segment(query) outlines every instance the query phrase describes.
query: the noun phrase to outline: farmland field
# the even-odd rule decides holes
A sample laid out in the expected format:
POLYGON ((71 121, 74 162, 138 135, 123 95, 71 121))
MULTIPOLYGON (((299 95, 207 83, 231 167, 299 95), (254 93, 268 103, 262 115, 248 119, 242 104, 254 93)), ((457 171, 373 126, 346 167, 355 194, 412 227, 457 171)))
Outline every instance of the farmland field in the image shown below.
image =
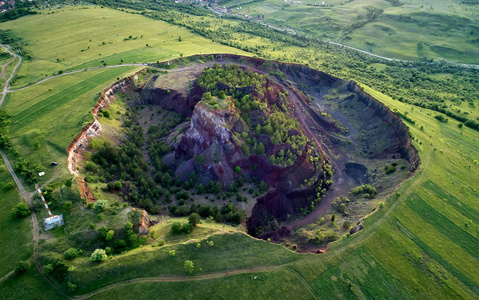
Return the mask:
MULTIPOLYGON (((384 198, 374 214, 365 219, 364 228, 360 233, 342 236, 340 240, 330 244, 327 253, 320 255, 294 253, 280 245, 254 239, 227 227, 201 227, 196 233, 169 239, 161 224, 155 226, 167 244, 159 246, 146 245, 130 251, 114 255, 100 264, 94 263, 85 255, 74 260, 65 260, 62 253, 70 247, 72 233, 112 224, 101 218, 121 219, 126 210, 118 209, 104 216, 84 207, 80 201, 74 200, 74 208, 64 212, 69 225, 41 234, 42 262, 51 256, 71 266, 66 279, 58 283, 66 294, 69 282, 78 285, 73 294, 105 298, 184 298, 242 298, 349 299, 353 298, 422 299, 477 299, 479 295, 479 201, 479 152, 479 132, 451 118, 445 123, 434 117, 440 113, 400 101, 387 95, 388 87, 382 93, 362 83, 364 90, 390 108, 405 113, 414 123, 408 122, 413 142, 421 159, 420 169, 400 186, 396 192, 384 198), (184 268, 184 260, 192 260, 196 266, 194 276, 186 275, 184 268)), ((116 81, 139 70, 140 66, 126 66, 85 71, 54 78, 33 86, 29 85, 54 74, 94 67, 133 63, 153 62, 200 53, 232 53, 253 55, 242 50, 216 43, 185 28, 137 15, 95 6, 85 8, 74 6, 60 9, 40 10, 41 14, 29 16, 0 24, 0 30, 11 29, 11 33, 27 42, 25 48, 33 59, 24 61, 11 89, 27 88, 9 93, 3 106, 12 116, 9 130, 14 150, 7 154, 13 162, 22 156, 44 167, 46 174, 39 183, 56 182, 57 189, 71 176, 66 168, 66 148, 85 124, 94 120, 90 112, 101 91, 116 81), (50 161, 59 161, 58 167, 49 167, 50 161), (51 30, 38 30, 47 25, 51 30)), ((269 55, 300 63, 338 65, 340 75, 357 80, 367 63, 350 54, 324 52, 316 62, 311 55, 319 49, 282 44, 281 40, 271 40, 251 33, 234 35, 239 46, 264 46, 269 55), (350 63, 351 56, 360 61, 360 66, 350 63), (337 55, 338 61, 328 60, 337 55)), ((17 262, 32 257, 31 228, 28 219, 12 220, 9 212, 21 199, 16 189, 0 191, 3 211, 0 215, 0 278, 12 270, 17 262)), ((42 298, 62 298, 34 267, 23 274, 17 274, 0 283, 0 297, 7 298, 35 299, 42 298)), ((381 17, 352 34, 351 46, 365 35, 374 33, 370 27, 388 26, 381 17)), ((440 1, 433 5, 435 12, 452 9, 470 19, 474 9, 465 13, 459 5, 449 7, 440 1)), ((397 50, 406 59, 417 58, 417 53, 380 46, 382 53, 395 55, 397 50)), ((259 2, 260 12, 268 16, 283 3, 259 2)), ((478 62, 474 55, 440 55, 445 58, 467 62, 478 62)), ((412 6, 391 7, 389 2, 377 1, 390 14, 412 6)), ((12 181, 2 162, 0 169, 1 182, 12 181)), ((465 46, 463 42, 455 44, 455 37, 443 42, 452 48, 465 46)), ((359 8, 365 1, 350 1, 348 8, 359 8)), ((379 70, 391 67, 377 62, 373 65, 379 70)), ((405 72, 410 72, 409 66, 393 66, 405 72)), ((239 1, 230 1, 231 5, 242 5, 244 10, 248 8, 239 1)), ((477 108, 470 107, 471 115, 477 116, 477 108)), ((63 186, 57 193, 66 193, 63 186)))

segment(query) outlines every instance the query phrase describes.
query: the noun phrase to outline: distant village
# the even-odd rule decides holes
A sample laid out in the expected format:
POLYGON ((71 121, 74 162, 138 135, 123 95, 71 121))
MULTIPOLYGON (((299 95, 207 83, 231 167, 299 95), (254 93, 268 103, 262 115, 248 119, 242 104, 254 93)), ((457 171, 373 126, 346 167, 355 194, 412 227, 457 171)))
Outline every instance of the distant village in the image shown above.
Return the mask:
POLYGON ((0 1, 0 13, 3 13, 7 11, 15 8, 15 0, 9 0, 7 1, 0 1))

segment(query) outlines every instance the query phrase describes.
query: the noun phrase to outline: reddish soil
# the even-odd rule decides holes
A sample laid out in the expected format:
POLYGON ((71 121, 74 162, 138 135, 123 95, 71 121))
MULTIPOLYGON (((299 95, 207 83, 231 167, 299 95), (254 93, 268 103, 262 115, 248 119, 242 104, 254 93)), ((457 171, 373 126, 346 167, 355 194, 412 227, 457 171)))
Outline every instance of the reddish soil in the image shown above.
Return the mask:
POLYGON ((91 111, 95 120, 85 126, 70 144, 67 150, 68 154, 68 168, 72 175, 76 175, 76 180, 78 185, 81 197, 89 202, 95 202, 95 197, 93 193, 90 189, 77 169, 77 165, 83 158, 83 153, 90 142, 92 137, 100 135, 101 129, 101 125, 98 119, 99 110, 108 108, 111 102, 115 100, 114 93, 121 92, 125 92, 130 86, 133 80, 138 78, 138 74, 145 71, 141 70, 133 75, 117 82, 111 86, 103 90, 96 105, 91 111))

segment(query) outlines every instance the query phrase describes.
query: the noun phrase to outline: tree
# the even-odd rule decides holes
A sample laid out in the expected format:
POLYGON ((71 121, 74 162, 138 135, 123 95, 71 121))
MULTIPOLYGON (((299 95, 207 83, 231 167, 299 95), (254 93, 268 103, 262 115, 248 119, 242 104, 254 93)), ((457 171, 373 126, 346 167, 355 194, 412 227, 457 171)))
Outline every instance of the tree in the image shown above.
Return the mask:
POLYGON ((265 149, 264 144, 260 142, 261 143, 256 144, 255 146, 255 150, 256 154, 261 155, 265 155, 265 149))
POLYGON ((27 216, 30 215, 31 211, 27 204, 23 202, 22 202, 18 204, 12 209, 12 215, 16 218, 22 218, 27 216))
POLYGON ((72 179, 69 179, 65 181, 64 185, 67 187, 71 187, 72 185, 72 179))
POLYGON ((193 226, 195 226, 200 222, 201 218, 199 214, 197 213, 192 213, 189 217, 188 222, 193 226))
POLYGON ((187 274, 192 275, 194 272, 194 263, 190 260, 186 260, 184 263, 184 269, 187 274))
POLYGON ((100 262, 105 259, 107 258, 107 254, 106 254, 105 250, 101 249, 96 249, 92 254, 90 258, 92 260, 90 261, 96 261, 100 262))
POLYGON ((181 42, 182 40, 181 36, 179 36, 178 41, 181 42))
POLYGON ((236 166, 235 165, 234 170, 237 174, 241 172, 241 167, 240 166, 236 166))

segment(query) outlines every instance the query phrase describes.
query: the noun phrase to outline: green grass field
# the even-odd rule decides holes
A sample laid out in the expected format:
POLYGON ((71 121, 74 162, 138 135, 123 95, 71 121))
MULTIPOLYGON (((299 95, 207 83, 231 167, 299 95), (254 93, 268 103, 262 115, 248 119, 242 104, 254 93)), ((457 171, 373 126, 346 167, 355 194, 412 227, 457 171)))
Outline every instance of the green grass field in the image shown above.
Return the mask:
MULTIPOLYGON (((460 128, 455 120, 443 124, 434 118, 437 113, 400 102, 365 86, 365 90, 392 109, 397 109, 416 121, 415 125, 408 124, 423 163, 414 177, 405 181, 377 212, 365 220, 364 231, 331 244, 328 253, 321 255, 294 254, 280 246, 253 239, 239 233, 211 236, 215 246, 211 247, 197 235, 189 244, 184 238, 173 241, 181 243, 160 248, 148 246, 114 257, 100 264, 92 264, 86 256, 67 263, 75 267, 69 279, 78 284, 78 293, 90 292, 109 284, 135 278, 162 276, 186 276, 183 266, 184 260, 190 259, 194 261, 198 276, 227 270, 265 267, 264 271, 218 278, 181 282, 140 282, 121 285, 92 296, 92 298, 214 298, 283 298, 306 299, 316 298, 365 299, 377 298, 386 299, 477 299, 479 295, 478 245, 479 239, 479 189, 477 185, 479 174, 479 133, 469 128, 460 128), (177 249, 175 258, 168 255, 169 249, 177 249), (195 247, 200 240, 201 248, 195 247)), ((159 45, 167 35, 173 36, 166 51, 154 50, 161 59, 201 52, 243 52, 191 35, 183 34, 184 30, 166 23, 107 9, 74 7, 56 10, 54 14, 29 16, 10 22, 0 24, 0 29, 11 28, 31 44, 27 47, 35 58, 22 66, 16 85, 21 86, 62 69, 73 69, 99 65, 98 49, 110 49, 102 52, 124 62, 157 61, 152 49, 144 47, 146 37, 150 36, 148 43, 159 45), (88 46, 88 32, 96 32, 103 17, 108 24, 95 39, 95 55, 80 49, 88 46), (45 44, 39 37, 43 34, 35 29, 44 24, 66 23, 51 30, 69 29, 51 36, 42 36, 50 42, 45 44), (111 29, 116 27, 135 36, 143 34, 145 38, 123 42, 126 33, 108 40, 111 29), (194 47, 174 49, 179 35, 185 41, 196 41, 194 47), (91 19, 98 22, 85 22, 78 37, 71 33, 80 20, 91 19), (149 27, 162 31, 168 28, 168 33, 152 37, 146 32, 149 27), (129 18, 136 20, 138 29, 122 28, 129 18), (57 48, 62 59, 60 63, 54 62, 58 55, 52 50, 57 48), (64 40, 55 37, 64 34, 64 40), (127 59, 127 53, 134 53, 127 59), (98 45, 104 40, 106 45, 98 45)), ((100 91, 120 77, 135 71, 135 66, 89 71, 61 77, 10 94, 4 107, 13 115, 10 131, 15 148, 20 155, 44 164, 57 159, 61 164, 55 169, 49 169, 44 180, 65 178, 68 174, 65 167, 66 147, 84 124, 91 119, 90 112, 100 91)), ((8 217, 10 208, 0 218, 3 225, 0 231, 0 273, 8 273, 18 261, 31 256, 30 228, 27 220, 13 222, 8 217), (24 247, 24 253, 9 246, 12 239, 24 247)), ((13 277, 0 284, 0 297, 7 298, 33 299, 58 297, 37 272, 32 270, 23 275, 13 277)), ((301 60, 302 51, 310 51, 289 46, 273 51, 290 59, 301 60)), ((14 189, 8 193, 0 192, 0 199, 12 208, 20 199, 14 189)), ((268 45, 263 38, 251 35, 245 42, 268 45)), ((46 241, 43 249, 50 251, 66 246, 46 241)), ((11 179, 0 164, 0 179, 11 179)), ((51 233, 51 237, 66 237, 58 230, 51 233)))
POLYGON ((5 109, 13 115, 9 134, 14 137, 13 141, 20 156, 27 156, 34 162, 44 166, 46 175, 40 179, 44 182, 52 178, 61 178, 68 176, 69 172, 66 168, 67 162, 67 148, 73 139, 87 123, 94 121, 90 111, 98 100, 98 93, 116 81, 116 78, 121 78, 138 70, 138 67, 121 67, 88 71, 59 77, 20 91, 9 94, 5 104, 5 109), (51 161, 59 161, 60 168, 48 166, 51 161))
POLYGON ((214 43, 207 39, 194 34, 188 30, 160 21, 155 21, 138 15, 128 14, 113 10, 94 6, 87 7, 69 7, 61 10, 41 11, 43 15, 28 16, 6 23, 0 24, 0 30, 10 29, 18 36, 23 37, 28 44, 25 48, 32 54, 33 60, 25 62, 12 85, 17 88, 36 82, 40 79, 54 75, 60 71, 77 70, 92 67, 129 63, 155 62, 198 53, 233 53, 244 54, 243 51, 214 43))
MULTIPOLYGON (((1 205, 0 216, 0 243, 1 247, 0 248, 0 278, 4 276, 14 269, 15 265, 20 261, 26 260, 30 258, 32 253, 31 229, 29 221, 29 218, 19 219, 14 219, 11 215, 12 209, 22 200, 16 188, 13 188, 9 190, 0 189, 0 201, 1 205)), ((2 159, 0 162, 0 182, 5 183, 13 182, 13 180, 9 173, 2 159)))
POLYGON ((255 16, 264 15, 263 22, 282 28, 291 28, 297 31, 321 38, 328 39, 384 56, 409 60, 418 60, 424 57, 431 58, 438 58, 467 63, 479 63, 478 40, 479 35, 476 29, 479 22, 477 5, 473 5, 445 0, 430 2, 422 0, 403 1, 367 0, 343 1, 337 0, 325 1, 325 6, 318 5, 321 1, 306 0, 299 3, 292 3, 279 0, 265 0, 261 1, 237 0, 229 1, 221 1, 221 5, 234 8, 233 13, 237 14, 255 16), (376 18, 369 18, 369 12, 375 10, 383 10, 376 18), (400 5, 395 6, 394 1, 400 5))

